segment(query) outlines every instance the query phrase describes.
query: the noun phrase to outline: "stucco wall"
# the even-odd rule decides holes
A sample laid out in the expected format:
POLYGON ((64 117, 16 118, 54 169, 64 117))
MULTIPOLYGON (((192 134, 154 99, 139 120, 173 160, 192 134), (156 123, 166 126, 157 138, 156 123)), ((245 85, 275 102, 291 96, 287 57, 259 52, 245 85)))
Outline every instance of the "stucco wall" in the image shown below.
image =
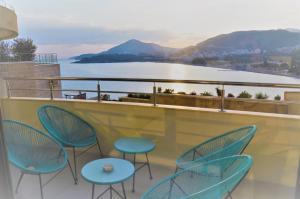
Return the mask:
POLYGON ((15 13, 15 12, 7 8, 0 5, 0 40, 5 39, 17 37, 18 33, 17 17, 15 13))
POLYGON ((23 121, 36 127, 43 130, 37 118, 36 111, 41 105, 48 104, 52 104, 60 106, 73 112, 86 120, 96 128, 101 144, 104 149, 105 153, 117 155, 113 148, 113 142, 121 136, 140 136, 147 137, 154 140, 157 145, 156 149, 150 156, 152 162, 166 165, 173 166, 176 157, 185 150, 190 147, 202 142, 207 139, 221 134, 226 131, 245 125, 256 124, 258 128, 257 134, 244 153, 252 155, 254 159, 254 164, 247 178, 249 182, 247 190, 252 195, 248 198, 259 199, 278 198, 294 198, 296 184, 297 180, 300 156, 300 116, 296 116, 277 114, 232 111, 222 112, 212 109, 159 105, 158 108, 148 104, 132 103, 126 103, 85 101, 75 100, 65 101, 61 100, 51 101, 43 99, 38 100, 26 99, 2 99, 2 105, 4 118, 23 121))
MULTIPOLYGON (((18 63, 0 63, 0 79, 4 77, 53 77, 60 76, 60 64, 36 64, 32 62, 20 62, 18 63)), ((43 81, 21 80, 15 81, 17 80, 12 80, 8 82, 10 88, 26 89, 30 88, 31 89, 49 89, 49 85, 48 81, 43 81)), ((50 91, 40 91, 16 90, 10 92, 10 96, 21 97, 43 97, 50 98, 50 91)), ((58 80, 55 84, 55 89, 61 89, 61 85, 58 80)), ((54 97, 61 97, 61 92, 54 92, 54 97)))

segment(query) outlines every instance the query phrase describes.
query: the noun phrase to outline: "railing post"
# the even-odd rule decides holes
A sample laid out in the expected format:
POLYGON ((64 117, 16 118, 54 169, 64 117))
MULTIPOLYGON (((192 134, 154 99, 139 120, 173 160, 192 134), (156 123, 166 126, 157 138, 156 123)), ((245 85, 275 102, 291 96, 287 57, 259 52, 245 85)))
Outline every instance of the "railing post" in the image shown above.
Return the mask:
POLYGON ((9 84, 8 80, 5 80, 6 84, 7 96, 9 99, 11 95, 10 92, 9 84))
POLYGON ((225 110, 223 109, 225 109, 224 105, 225 107, 225 92, 224 85, 222 85, 221 94, 220 110, 221 112, 225 112, 225 110))
POLYGON ((156 106, 156 86, 154 81, 153 92, 153 105, 156 106))
POLYGON ((52 101, 54 97, 53 92, 54 87, 53 80, 49 80, 50 96, 50 97, 52 101))
POLYGON ((97 101, 100 102, 101 100, 101 94, 100 85, 100 81, 98 81, 97 86, 97 101))

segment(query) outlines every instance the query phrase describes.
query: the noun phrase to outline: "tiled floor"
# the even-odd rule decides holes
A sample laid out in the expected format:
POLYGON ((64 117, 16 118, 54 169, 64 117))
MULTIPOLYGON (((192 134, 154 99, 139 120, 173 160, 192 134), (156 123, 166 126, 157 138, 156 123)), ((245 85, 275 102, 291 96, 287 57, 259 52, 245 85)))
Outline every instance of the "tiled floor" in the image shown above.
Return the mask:
MULTIPOLYGON (((66 167, 62 173, 61 173, 52 181, 44 188, 44 193, 45 199, 84 199, 91 198, 92 186, 91 184, 87 182, 79 176, 79 184, 75 186, 69 167, 66 167)), ((147 189, 149 187, 159 179, 168 175, 174 172, 169 168, 157 165, 152 165, 153 179, 150 181, 147 167, 142 168, 136 175, 136 186, 135 191, 136 192, 132 193, 132 178, 125 182, 125 186, 127 198, 132 199, 136 199, 140 197, 147 189)), ((21 183, 18 194, 16 194, 16 199, 40 199, 40 196, 38 176, 32 175, 25 175, 21 183)), ((90 154, 86 154, 80 157, 78 167, 79 173, 84 164, 97 158, 97 156, 90 154)), ((20 171, 14 167, 11 167, 12 178, 14 187, 16 186, 20 171)), ((97 185, 95 191, 96 196, 103 192, 107 187, 103 186, 97 185)), ((42 181, 45 182, 53 176, 53 175, 42 175, 42 181)), ((113 186, 121 193, 123 192, 120 184, 113 186)), ((109 193, 101 198, 109 198, 109 193)), ((116 194, 113 198, 119 198, 116 194)))
MULTIPOLYGON (((79 176, 79 185, 74 185, 72 176, 68 167, 66 167, 64 171, 60 174, 44 188, 44 193, 45 199, 90 199, 91 197, 92 185, 79 176)), ((279 199, 286 198, 284 199, 294 198, 294 188, 284 187, 279 185, 261 182, 256 182, 245 179, 233 193, 233 199, 279 199)), ((174 172, 173 169, 158 165, 152 165, 153 180, 149 179, 148 171, 146 167, 139 171, 136 176, 136 189, 135 193, 131 193, 132 185, 132 179, 126 180, 125 187, 128 199, 137 199, 152 185, 160 179, 174 172)), ((40 199, 38 176, 25 175, 20 186, 19 192, 15 198, 18 199, 40 199)), ((98 158, 95 154, 84 154, 80 159, 78 168, 82 168, 84 164, 98 158)), ((14 187, 16 186, 17 180, 20 173, 15 167, 11 167, 12 178, 14 187)), ((100 186, 96 186, 96 195, 98 195, 108 187, 98 185, 100 186)), ((53 175, 43 175, 42 179, 45 183, 53 175)), ((122 190, 120 185, 116 185, 115 188, 121 193, 122 190)), ((109 193, 101 198, 105 199, 109 197, 109 193)), ((119 198, 116 194, 112 198, 119 198)), ((250 180, 251 176, 249 176, 250 180)))

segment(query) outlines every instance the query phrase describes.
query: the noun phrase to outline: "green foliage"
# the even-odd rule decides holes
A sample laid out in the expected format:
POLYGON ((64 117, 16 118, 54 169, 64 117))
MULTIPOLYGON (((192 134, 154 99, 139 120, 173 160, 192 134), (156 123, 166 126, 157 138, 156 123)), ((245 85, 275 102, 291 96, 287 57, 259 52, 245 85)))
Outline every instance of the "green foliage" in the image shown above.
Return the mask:
POLYGON ((174 93, 174 89, 170 89, 168 88, 164 90, 163 93, 168 94, 173 94, 174 93))
POLYGON ((300 67, 300 49, 296 49, 298 50, 294 50, 291 55, 292 61, 292 66, 296 67, 300 67))
POLYGON ((220 96, 218 97, 222 96, 222 88, 221 90, 218 86, 216 89, 217 96, 220 96))
POLYGON ((16 61, 31 61, 34 59, 36 50, 37 48, 33 42, 33 40, 31 39, 26 39, 19 38, 15 39, 11 42, 0 42, 0 61, 11 61, 9 60, 16 61))
POLYGON ((19 60, 26 61, 32 61, 34 58, 37 47, 36 46, 33 42, 33 40, 28 38, 29 39, 16 38, 18 39, 14 39, 11 48, 11 50, 14 55, 15 58, 19 60))
POLYGON ((129 92, 128 97, 133 98, 147 99, 151 99, 151 95, 149 94, 140 94, 134 93, 130 93, 129 92))
POLYGON ((177 94, 184 95, 186 95, 186 92, 180 91, 181 92, 177 92, 177 94))
POLYGON ((207 91, 203 91, 205 92, 201 93, 201 96, 212 96, 214 95, 207 91))
POLYGON ((162 92, 162 88, 160 87, 158 87, 157 90, 158 93, 161 93, 162 92))
POLYGON ((252 98, 252 95, 246 91, 244 91, 240 93, 237 97, 238 98, 252 98))
POLYGON ((291 65, 292 65, 290 69, 289 68, 289 72, 294 74, 295 75, 300 75, 300 49, 293 51, 291 55, 292 61, 291 65))
POLYGON ((194 91, 193 91, 189 94, 192 95, 196 95, 198 94, 194 91))
POLYGON ((227 97, 230 98, 234 98, 235 97, 232 93, 228 93, 227 97))
POLYGON ((255 98, 258 99, 268 99, 269 96, 265 93, 264 94, 261 92, 257 93, 256 92, 255 98))
POLYGON ((205 66, 207 65, 207 63, 205 59, 200 57, 196 57, 198 58, 194 58, 192 61, 192 64, 196 65, 200 65, 205 66))
POLYGON ((281 96, 280 95, 276 95, 274 98, 274 100, 280 101, 281 100, 281 96))
POLYGON ((0 61, 7 61, 9 59, 10 51, 10 46, 8 42, 6 42, 2 41, 1 43, 0 41, 0 61))

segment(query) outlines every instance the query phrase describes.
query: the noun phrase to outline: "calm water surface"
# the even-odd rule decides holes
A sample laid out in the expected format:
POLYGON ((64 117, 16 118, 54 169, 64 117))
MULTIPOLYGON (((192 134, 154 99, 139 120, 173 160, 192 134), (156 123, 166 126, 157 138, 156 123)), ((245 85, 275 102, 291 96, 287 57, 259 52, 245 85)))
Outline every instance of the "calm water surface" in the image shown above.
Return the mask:
MULTIPOLYGON (((146 78, 169 79, 209 80, 226 81, 258 82, 277 83, 293 83, 300 84, 300 79, 289 77, 256 73, 241 71, 237 71, 214 68, 198 66, 193 66, 181 64, 159 63, 152 63, 148 62, 144 63, 106 63, 102 64, 98 63, 94 64, 74 64, 69 60, 64 60, 60 62, 61 66, 61 76, 92 77, 109 77, 132 78, 146 78)), ((146 92, 152 92, 153 83, 139 83, 117 82, 105 82, 101 83, 101 90, 133 91, 146 92)), ((282 96, 285 90, 294 90, 292 89, 288 89, 248 87, 226 86, 225 89, 227 94, 232 92, 235 96, 242 91, 246 90, 254 96, 257 92, 266 93, 270 99, 278 94, 282 96)), ((157 86, 161 86, 163 90, 166 88, 171 88, 175 90, 175 92, 183 91, 188 93, 194 91, 198 93, 208 91, 215 95, 216 95, 215 89, 217 85, 203 85, 181 84, 157 84, 157 86)), ((96 89, 96 82, 63 81, 63 88, 78 89, 96 89)), ((111 97, 116 98, 122 95, 111 95, 111 97)), ((91 97, 96 95, 91 93, 87 95, 91 97)))

